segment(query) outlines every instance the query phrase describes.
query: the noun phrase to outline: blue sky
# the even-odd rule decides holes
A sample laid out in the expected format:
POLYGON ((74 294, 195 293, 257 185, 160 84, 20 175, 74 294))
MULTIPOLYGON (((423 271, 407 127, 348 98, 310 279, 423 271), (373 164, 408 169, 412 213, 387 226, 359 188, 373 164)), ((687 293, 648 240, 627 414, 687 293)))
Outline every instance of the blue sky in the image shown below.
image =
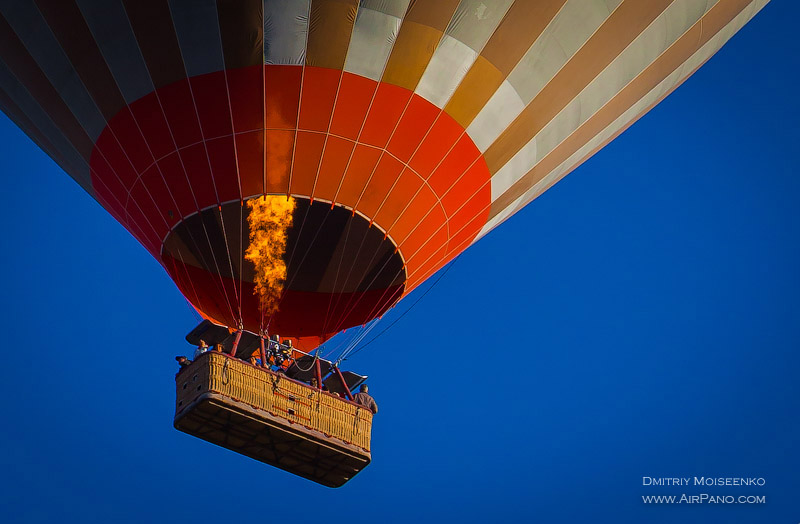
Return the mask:
MULTIPOLYGON (((329 490, 173 430, 174 355, 190 351, 182 339, 197 319, 162 269, 129 234, 3 116, 0 125, 3 146, 2 267, 0 312, 5 324, 0 444, 0 511, 8 522, 226 522, 258 520, 348 522, 502 521, 655 523, 694 522, 799 522, 800 388, 796 379, 800 365, 800 181, 796 151, 798 132, 796 4, 773 1, 691 79, 620 137, 536 201, 467 251, 431 292, 398 323, 347 364, 370 375, 371 390, 381 407, 373 432, 373 464, 342 489, 329 490), (641 495, 683 493, 766 495, 764 505, 644 505, 641 495), (763 477, 767 485, 757 488, 674 488, 641 486, 643 477, 763 477)), ((392 311, 377 332, 403 312, 427 285, 392 311)))

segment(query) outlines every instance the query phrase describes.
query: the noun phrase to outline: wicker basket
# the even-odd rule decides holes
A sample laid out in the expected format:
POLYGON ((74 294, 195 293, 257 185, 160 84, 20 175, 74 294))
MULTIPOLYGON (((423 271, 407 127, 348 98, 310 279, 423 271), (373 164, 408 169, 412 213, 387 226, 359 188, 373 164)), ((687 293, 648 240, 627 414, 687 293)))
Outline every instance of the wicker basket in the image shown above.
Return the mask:
POLYGON ((369 409, 267 370, 220 353, 209 352, 202 355, 190 366, 176 376, 177 390, 175 428, 329 486, 340 486, 369 463, 372 414, 369 409))

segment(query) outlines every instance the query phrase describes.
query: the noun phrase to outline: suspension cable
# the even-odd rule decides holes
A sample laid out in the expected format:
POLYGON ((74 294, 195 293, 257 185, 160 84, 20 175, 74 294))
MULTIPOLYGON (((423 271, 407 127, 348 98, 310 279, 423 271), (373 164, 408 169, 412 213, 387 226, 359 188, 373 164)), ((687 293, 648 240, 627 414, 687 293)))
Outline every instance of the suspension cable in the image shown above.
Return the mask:
MULTIPOLYGON (((354 218, 352 215, 348 221, 348 222, 346 231, 337 266, 335 279, 332 287, 324 320, 321 336, 325 336, 331 315, 331 308, 339 279, 340 274, 343 261, 349 239, 354 218)), ((349 272, 347 277, 342 283, 342 287, 340 293, 344 293, 349 276, 349 272)))
POLYGON ((356 336, 339 355, 335 362, 337 366, 343 361, 345 357, 353 351, 353 350, 378 324, 381 321, 382 317, 377 317, 371 321, 369 326, 356 336))
POLYGON ((401 315, 369 341, 360 347, 341 357, 339 362, 342 362, 347 359, 356 354, 367 347, 381 336, 399 321, 419 303, 438 283, 449 271, 460 257, 460 254, 450 262, 442 273, 424 293, 405 311, 401 315))

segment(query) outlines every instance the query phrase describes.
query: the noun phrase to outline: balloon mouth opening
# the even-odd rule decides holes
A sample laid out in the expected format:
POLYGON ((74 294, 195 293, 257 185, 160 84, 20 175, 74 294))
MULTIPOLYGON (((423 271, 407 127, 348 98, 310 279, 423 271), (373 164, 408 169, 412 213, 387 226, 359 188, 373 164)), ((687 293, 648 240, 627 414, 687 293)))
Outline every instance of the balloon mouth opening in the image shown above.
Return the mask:
POLYGON ((246 329, 256 332, 266 330, 287 336, 328 338, 340 330, 365 323, 382 314, 402 297, 407 277, 401 254, 390 237, 364 217, 343 206, 294 196, 291 216, 285 224, 285 243, 280 254, 285 270, 273 307, 264 308, 263 295, 259 296, 257 263, 247 256, 248 250, 257 241, 253 235, 253 205, 260 196, 243 203, 237 201, 211 207, 184 218, 169 233, 163 243, 161 257, 165 267, 186 298, 203 313, 218 322, 234 327, 242 321, 246 329))

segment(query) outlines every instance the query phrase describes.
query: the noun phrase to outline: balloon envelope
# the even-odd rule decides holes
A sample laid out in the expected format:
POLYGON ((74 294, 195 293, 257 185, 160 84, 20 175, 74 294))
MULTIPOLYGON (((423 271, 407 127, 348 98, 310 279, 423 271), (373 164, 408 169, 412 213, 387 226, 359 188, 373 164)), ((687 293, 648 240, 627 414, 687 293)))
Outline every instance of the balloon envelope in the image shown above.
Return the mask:
POLYGON ((362 324, 380 315, 458 254, 546 190, 626 128, 692 74, 767 2, 760 0, 538 0, 428 0, 243 0, 237 1, 43 0, 0 3, 0 108, 158 259, 188 300, 206 317, 219 323, 294 337, 311 347, 348 327, 362 324), (257 267, 244 256, 253 238, 249 201, 264 195, 284 195, 294 200, 281 256, 286 268, 276 309, 266 313, 255 289, 257 267))

